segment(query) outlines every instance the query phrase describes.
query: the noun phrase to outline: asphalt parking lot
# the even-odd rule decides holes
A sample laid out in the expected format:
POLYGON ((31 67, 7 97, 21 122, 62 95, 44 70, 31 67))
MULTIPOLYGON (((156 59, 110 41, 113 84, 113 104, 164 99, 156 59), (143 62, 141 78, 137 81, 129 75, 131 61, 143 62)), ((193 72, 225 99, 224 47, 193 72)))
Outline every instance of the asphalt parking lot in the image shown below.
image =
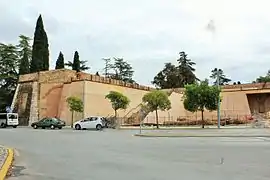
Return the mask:
POLYGON ((15 148, 16 159, 13 169, 13 174, 10 180, 101 180, 109 179, 114 180, 173 180, 178 179, 193 180, 197 179, 204 180, 269 180, 270 176, 270 139, 266 138, 143 138, 131 136, 139 131, 121 130, 105 130, 101 132, 93 131, 74 131, 70 129, 56 130, 44 130, 40 129, 36 130, 29 128, 19 128, 15 129, 0 129, 0 144, 15 148))

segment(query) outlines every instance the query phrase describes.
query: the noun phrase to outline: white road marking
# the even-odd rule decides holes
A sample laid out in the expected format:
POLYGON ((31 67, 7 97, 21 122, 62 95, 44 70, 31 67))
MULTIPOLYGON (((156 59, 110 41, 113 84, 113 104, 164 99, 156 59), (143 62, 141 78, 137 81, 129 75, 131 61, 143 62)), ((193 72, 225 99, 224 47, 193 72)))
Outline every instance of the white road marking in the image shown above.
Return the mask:
POLYGON ((265 140, 261 138, 225 138, 227 139, 223 139, 220 141, 225 142, 261 142, 265 140))

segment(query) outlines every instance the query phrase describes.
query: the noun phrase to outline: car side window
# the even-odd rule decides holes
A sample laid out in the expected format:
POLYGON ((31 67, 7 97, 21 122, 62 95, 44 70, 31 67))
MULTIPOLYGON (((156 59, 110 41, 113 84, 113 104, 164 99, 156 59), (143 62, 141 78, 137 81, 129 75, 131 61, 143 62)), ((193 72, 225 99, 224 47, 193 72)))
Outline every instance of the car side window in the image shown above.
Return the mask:
POLYGON ((48 119, 44 118, 39 121, 42 122, 42 123, 46 121, 48 119))
POLYGON ((90 121, 90 118, 86 118, 88 119, 85 119, 81 122, 86 122, 90 121))
POLYGON ((93 117, 92 116, 91 121, 95 121, 99 119, 97 117, 93 117))

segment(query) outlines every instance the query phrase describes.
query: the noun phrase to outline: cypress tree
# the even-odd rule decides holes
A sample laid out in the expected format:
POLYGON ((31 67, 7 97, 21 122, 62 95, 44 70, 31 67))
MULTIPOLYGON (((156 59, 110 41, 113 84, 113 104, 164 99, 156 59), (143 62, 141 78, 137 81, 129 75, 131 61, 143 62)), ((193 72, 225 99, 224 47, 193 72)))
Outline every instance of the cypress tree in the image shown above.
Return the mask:
POLYGON ((90 69, 90 67, 88 67, 84 64, 88 61, 80 61, 79 54, 76 50, 74 54, 73 62, 69 61, 67 62, 69 63, 64 64, 72 68, 72 70, 74 70, 78 72, 83 71, 90 69))
POLYGON ((76 70, 78 73, 81 69, 80 68, 81 61, 80 63, 79 57, 79 54, 76 50, 74 56, 74 57, 72 65, 72 70, 76 70))
POLYGON ((29 64, 29 60, 28 56, 27 51, 24 51, 23 56, 20 62, 19 69, 19 75, 27 74, 30 73, 29 64))
POLYGON ((62 52, 60 51, 59 55, 57 59, 55 69, 63 69, 65 64, 64 63, 64 56, 62 52))
POLYGON ((43 23, 42 16, 40 15, 37 20, 34 36, 33 46, 32 53, 32 58, 30 68, 30 72, 37 72, 50 69, 49 68, 49 53, 48 46, 49 48, 48 41, 48 40, 46 32, 45 32, 43 23))

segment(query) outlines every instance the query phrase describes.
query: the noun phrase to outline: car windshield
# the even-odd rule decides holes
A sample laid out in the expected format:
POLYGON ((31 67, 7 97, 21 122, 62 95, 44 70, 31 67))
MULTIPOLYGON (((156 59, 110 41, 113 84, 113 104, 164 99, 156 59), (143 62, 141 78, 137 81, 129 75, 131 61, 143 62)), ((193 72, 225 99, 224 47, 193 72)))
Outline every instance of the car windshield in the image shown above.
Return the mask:
POLYGON ((8 117, 10 119, 17 119, 18 118, 16 114, 9 114, 8 117))
POLYGON ((61 122, 61 120, 57 118, 51 118, 52 121, 57 122, 61 122))

